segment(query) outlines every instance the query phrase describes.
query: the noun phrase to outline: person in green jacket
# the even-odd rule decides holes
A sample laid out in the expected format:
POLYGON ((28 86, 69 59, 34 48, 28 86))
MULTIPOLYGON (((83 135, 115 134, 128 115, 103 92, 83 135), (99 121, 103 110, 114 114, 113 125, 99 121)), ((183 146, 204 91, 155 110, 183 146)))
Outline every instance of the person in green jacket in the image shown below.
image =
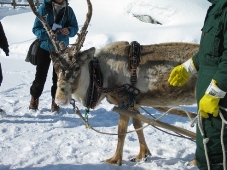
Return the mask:
POLYGON ((199 118, 198 120, 196 134, 196 150, 195 157, 199 170, 221 170, 226 169, 227 145, 227 126, 225 120, 227 120, 227 94, 226 96, 227 88, 227 0, 208 0, 212 3, 207 12, 202 30, 199 50, 197 54, 187 61, 180 65, 175 67, 171 72, 168 81, 173 86, 183 86, 189 79, 191 74, 198 74, 196 85, 196 94, 199 118))

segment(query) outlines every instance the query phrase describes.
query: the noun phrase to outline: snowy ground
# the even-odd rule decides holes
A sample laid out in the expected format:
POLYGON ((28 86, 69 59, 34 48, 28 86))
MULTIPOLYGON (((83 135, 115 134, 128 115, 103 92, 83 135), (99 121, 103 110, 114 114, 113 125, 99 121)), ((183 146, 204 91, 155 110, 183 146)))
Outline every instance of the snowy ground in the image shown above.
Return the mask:
MULTIPOLYGON (((137 154, 139 149, 137 136, 134 132, 126 136, 122 166, 111 165, 103 163, 102 161, 113 156, 116 148, 117 140, 117 136, 102 135, 86 128, 82 121, 73 111, 71 106, 61 108, 61 113, 58 115, 53 115, 50 111, 51 96, 50 93, 52 69, 50 69, 44 91, 40 99, 40 110, 36 113, 29 112, 28 107, 30 99, 29 89, 35 74, 35 67, 24 61, 30 44, 35 38, 31 31, 32 26, 35 18, 28 7, 21 7, 14 10, 11 6, 0 6, 0 18, 6 33, 10 47, 10 57, 5 57, 4 52, 0 49, 0 60, 2 64, 4 79, 0 91, 0 107, 5 110, 7 115, 0 119, 0 170, 6 170, 10 169, 31 170, 127 170, 183 170, 187 169, 194 170, 198 168, 188 165, 190 161, 194 157, 195 143, 186 139, 178 138, 164 133, 150 126, 144 130, 145 136, 152 155, 146 162, 138 163, 133 163, 128 160, 128 157, 137 154)), ((150 44, 166 42, 186 42, 199 43, 202 25, 206 11, 209 5, 208 1, 202 0, 128 0, 91 0, 93 7, 93 16, 88 30, 88 34, 83 49, 93 47, 100 48, 109 43, 116 41, 123 40, 131 42, 135 40, 142 44, 150 44), (151 16, 155 21, 159 21, 162 25, 143 22, 133 16, 138 16, 143 19, 147 19, 147 16, 151 16)), ((114 107, 104 100, 99 107, 91 112, 89 119, 90 124, 95 128, 101 131, 113 133, 117 133, 118 115, 110 110, 114 107)), ((70 0, 69 2, 76 14, 80 26, 82 26, 84 21, 87 10, 86 0, 70 0)), ((162 119, 164 122, 190 130, 195 132, 195 128, 191 128, 189 119, 170 115, 162 119)), ((155 116, 159 117, 162 113, 158 112, 151 108, 145 108, 155 116)), ((182 107, 190 111, 196 112, 196 105, 182 107)), ((134 130, 131 122, 128 130, 134 130)), ((84 112, 84 107, 79 105, 82 112, 84 112)), ((69 41, 75 42, 76 37, 69 41)), ((143 111, 142 114, 146 115, 143 111)))

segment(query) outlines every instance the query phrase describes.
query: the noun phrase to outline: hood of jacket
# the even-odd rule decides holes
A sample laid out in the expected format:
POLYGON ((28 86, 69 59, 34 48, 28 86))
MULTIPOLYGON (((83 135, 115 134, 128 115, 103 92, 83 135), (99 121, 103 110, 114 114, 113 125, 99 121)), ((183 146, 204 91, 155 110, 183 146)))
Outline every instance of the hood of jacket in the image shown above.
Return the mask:
MULTIPOLYGON (((53 2, 52 1, 52 0, 44 0, 44 3, 48 2, 47 3, 53 2)), ((64 0, 67 2, 68 2, 68 0, 64 0)))
POLYGON ((224 11, 222 10, 226 7, 227 3, 227 0, 207 0, 212 3, 211 9, 209 13, 209 15, 219 15, 224 11))
POLYGON ((207 0, 212 3, 212 5, 218 4, 217 3, 221 0, 207 0))
POLYGON ((52 2, 52 6, 54 10, 56 15, 58 14, 60 10, 66 7, 66 1, 62 1, 64 2, 60 4, 58 4, 54 2, 52 2))

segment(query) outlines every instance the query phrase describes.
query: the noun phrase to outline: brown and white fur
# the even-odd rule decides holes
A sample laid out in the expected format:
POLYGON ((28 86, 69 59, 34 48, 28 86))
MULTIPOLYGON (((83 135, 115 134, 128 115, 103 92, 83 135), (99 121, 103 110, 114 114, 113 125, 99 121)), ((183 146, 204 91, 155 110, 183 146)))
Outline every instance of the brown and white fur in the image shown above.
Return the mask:
MULTIPOLYGON (((196 76, 192 76, 187 84, 181 87, 176 87, 170 86, 167 80, 172 69, 194 55, 198 50, 199 45, 186 43, 165 43, 165 44, 143 45, 141 53, 141 60, 137 70, 137 82, 135 87, 139 89, 141 93, 136 98, 135 109, 139 112, 139 106, 149 106, 153 107, 162 106, 177 106, 185 104, 192 104, 196 102, 195 97, 195 88, 196 76)), ((90 83, 89 62, 92 60, 93 56, 98 58, 100 64, 100 68, 103 76, 103 88, 114 88, 126 84, 130 84, 130 72, 128 69, 128 49, 130 46, 128 42, 115 42, 102 48, 96 52, 94 48, 89 49, 78 54, 76 61, 77 65, 75 68, 74 75, 70 79, 66 78, 60 67, 57 67, 57 63, 55 64, 55 68, 58 74, 58 84, 56 96, 56 102, 63 105, 68 105, 72 97, 85 106, 86 94, 90 83)), ((108 163, 121 165, 125 135, 119 135, 117 147, 115 154, 112 158, 106 160, 108 163)), ((139 153, 136 157, 137 162, 144 157, 151 154, 145 141, 143 130, 137 132, 140 145, 140 149, 139 153)), ((117 92, 115 93, 102 93, 100 98, 98 104, 106 97, 109 102, 118 106, 121 106, 122 102, 127 100, 126 97, 120 98, 117 92)), ((121 134, 126 132, 130 117, 120 114, 118 129, 118 133, 121 134)), ((133 118, 133 124, 136 129, 142 127, 141 121, 133 118)))

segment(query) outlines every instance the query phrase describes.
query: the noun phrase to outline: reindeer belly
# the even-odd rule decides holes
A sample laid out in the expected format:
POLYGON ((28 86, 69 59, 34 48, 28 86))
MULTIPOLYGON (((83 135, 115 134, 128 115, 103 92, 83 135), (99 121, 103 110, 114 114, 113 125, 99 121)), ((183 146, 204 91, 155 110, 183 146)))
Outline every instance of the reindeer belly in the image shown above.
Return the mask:
POLYGON ((184 86, 178 87, 174 87, 169 85, 167 81, 162 81, 154 82, 151 86, 150 84, 150 89, 146 91, 141 91, 141 94, 137 96, 137 101, 139 105, 150 106, 154 107, 157 106, 171 106, 188 105, 196 103, 195 92, 195 87, 196 77, 192 77, 190 81, 186 84, 184 86))

